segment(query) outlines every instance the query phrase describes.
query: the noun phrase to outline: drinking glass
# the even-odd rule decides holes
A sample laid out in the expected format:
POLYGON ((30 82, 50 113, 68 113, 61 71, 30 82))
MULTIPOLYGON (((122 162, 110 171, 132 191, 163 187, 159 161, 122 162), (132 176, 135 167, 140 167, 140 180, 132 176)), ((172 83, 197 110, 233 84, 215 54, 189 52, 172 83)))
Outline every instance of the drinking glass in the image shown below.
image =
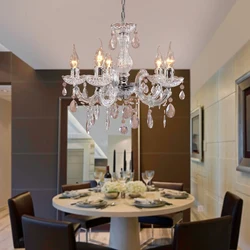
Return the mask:
POLYGON ((112 181, 117 181, 118 180, 118 176, 116 172, 113 172, 112 177, 112 181))
POLYGON ((99 191, 100 187, 100 182, 103 176, 103 173, 101 172, 95 171, 94 174, 94 179, 96 180, 97 184, 97 191, 99 191))
POLYGON ((146 172, 143 172, 142 174, 142 178, 147 187, 148 187, 149 180, 147 175, 146 172))
POLYGON ((149 170, 145 171, 147 177, 149 181, 147 182, 150 183, 154 176, 155 172, 154 170, 149 170))
MULTIPOLYGON (((124 172, 125 178, 126 176, 125 181, 127 182, 131 181, 131 177, 133 176, 133 172, 132 174, 131 170, 126 170, 128 171, 124 172)), ((133 181, 133 178, 132 179, 133 181)))

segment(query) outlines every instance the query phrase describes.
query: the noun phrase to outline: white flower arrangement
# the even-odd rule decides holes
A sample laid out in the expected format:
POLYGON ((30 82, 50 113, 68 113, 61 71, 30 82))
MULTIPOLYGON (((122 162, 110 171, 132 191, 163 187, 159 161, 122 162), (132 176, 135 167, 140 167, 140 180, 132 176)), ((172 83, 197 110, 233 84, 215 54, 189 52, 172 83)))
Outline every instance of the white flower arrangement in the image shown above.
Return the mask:
POLYGON ((131 181, 127 183, 126 184, 126 192, 130 194, 140 194, 146 192, 147 189, 145 185, 142 181, 131 181))
POLYGON ((119 182, 115 182, 107 181, 109 182, 105 182, 101 190, 104 193, 110 193, 121 192, 122 190, 122 186, 119 182))

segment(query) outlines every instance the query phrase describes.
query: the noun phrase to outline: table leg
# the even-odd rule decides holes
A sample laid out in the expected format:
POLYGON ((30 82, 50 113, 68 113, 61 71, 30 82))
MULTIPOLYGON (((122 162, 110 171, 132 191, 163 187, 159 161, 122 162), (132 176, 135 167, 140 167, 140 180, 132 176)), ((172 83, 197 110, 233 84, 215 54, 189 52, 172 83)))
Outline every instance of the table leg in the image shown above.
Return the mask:
POLYGON ((139 227, 138 218, 132 218, 112 217, 111 219, 110 240, 109 246, 115 249, 124 250, 139 250, 140 248, 140 242, 139 227))

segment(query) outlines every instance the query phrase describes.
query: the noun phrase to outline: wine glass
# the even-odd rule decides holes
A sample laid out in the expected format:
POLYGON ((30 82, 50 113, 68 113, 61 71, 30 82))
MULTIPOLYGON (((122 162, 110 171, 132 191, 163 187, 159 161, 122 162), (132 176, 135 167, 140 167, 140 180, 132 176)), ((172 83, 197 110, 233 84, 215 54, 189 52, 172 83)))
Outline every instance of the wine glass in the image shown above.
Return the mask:
POLYGON ((133 172, 132 174, 131 170, 126 170, 128 171, 124 172, 126 182, 132 181, 131 180, 131 179, 133 172))
POLYGON ((147 175, 146 172, 143 172, 142 174, 142 178, 147 187, 148 187, 149 180, 147 175))
POLYGON ((149 181, 147 182, 150 183, 154 176, 155 172, 154 170, 149 170, 145 171, 147 177, 149 181))
POLYGON ((102 172, 96 171, 94 173, 94 179, 96 180, 97 184, 97 192, 99 190, 100 186, 100 182, 102 178, 103 174, 102 172))

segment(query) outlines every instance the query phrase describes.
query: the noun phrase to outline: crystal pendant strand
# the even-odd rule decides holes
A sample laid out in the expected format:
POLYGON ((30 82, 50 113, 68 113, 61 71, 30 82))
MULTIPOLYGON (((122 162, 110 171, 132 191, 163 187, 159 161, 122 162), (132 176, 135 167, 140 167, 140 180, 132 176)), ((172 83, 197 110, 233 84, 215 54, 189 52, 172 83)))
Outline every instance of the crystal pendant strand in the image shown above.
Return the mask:
POLYGON ((169 98, 169 103, 166 109, 166 113, 167 117, 172 118, 174 117, 175 113, 175 109, 173 104, 172 103, 173 99, 171 98, 169 98))
POLYGON ((106 109, 106 115, 105 126, 106 130, 109 130, 110 126, 110 120, 109 109, 106 109))
POLYGON ((186 99, 185 98, 184 87, 183 83, 180 87, 181 91, 179 95, 179 98, 182 100, 186 99))
POLYGON ((114 31, 112 31, 111 34, 111 38, 109 42, 109 49, 111 50, 115 50, 117 46, 117 39, 116 35, 114 31))
POLYGON ((166 111, 164 110, 163 122, 163 126, 165 129, 166 125, 166 111))
POLYGON ((123 134, 127 134, 128 133, 128 129, 126 125, 125 124, 125 119, 122 119, 122 124, 120 128, 119 129, 120 133, 123 134))
POLYGON ((67 95, 66 85, 67 87, 67 85, 64 81, 62 85, 63 86, 62 95, 65 96, 67 95))
POLYGON ((77 111, 77 101, 76 103, 75 99, 73 99, 70 104, 70 111, 73 113, 77 111))
POLYGON ((152 129, 153 128, 153 124, 152 111, 151 109, 148 110, 147 119, 147 123, 149 128, 152 129))
POLYGON ((140 43, 138 36, 138 32, 136 31, 134 31, 134 36, 132 40, 132 44, 131 42, 133 48, 137 49, 138 47, 139 49, 140 43))

